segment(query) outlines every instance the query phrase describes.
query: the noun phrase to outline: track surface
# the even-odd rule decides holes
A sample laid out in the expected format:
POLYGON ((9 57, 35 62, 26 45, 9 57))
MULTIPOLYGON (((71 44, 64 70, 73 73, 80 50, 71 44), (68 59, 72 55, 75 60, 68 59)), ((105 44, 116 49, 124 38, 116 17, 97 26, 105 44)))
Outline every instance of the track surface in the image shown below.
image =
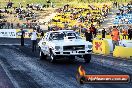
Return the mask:
POLYGON ((0 39, 0 41, 7 41, 5 42, 1 42, 0 49, 0 64, 3 68, 6 73, 12 84, 8 84, 10 85, 14 84, 14 87, 19 88, 132 88, 132 84, 131 82, 127 84, 88 84, 80 85, 76 80, 75 75, 79 66, 82 65, 85 69, 88 75, 89 74, 129 74, 132 78, 132 62, 131 60, 127 61, 128 60, 123 60, 105 57, 96 55, 92 55, 92 59, 91 63, 87 64, 83 62, 85 61, 81 58, 75 58, 77 59, 73 62, 65 61, 58 61, 57 63, 53 64, 45 60, 39 60, 39 51, 35 52, 36 53, 31 52, 30 39, 26 40, 26 46, 24 47, 19 46, 19 39, 5 39, 7 40, 0 39))

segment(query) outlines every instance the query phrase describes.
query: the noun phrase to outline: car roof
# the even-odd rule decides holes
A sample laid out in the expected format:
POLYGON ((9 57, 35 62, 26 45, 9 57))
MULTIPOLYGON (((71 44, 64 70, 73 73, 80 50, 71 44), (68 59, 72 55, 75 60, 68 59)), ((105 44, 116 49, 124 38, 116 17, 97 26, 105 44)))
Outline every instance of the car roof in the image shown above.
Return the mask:
POLYGON ((50 31, 50 33, 53 32, 75 32, 72 30, 60 30, 56 31, 50 31))
POLYGON ((74 30, 59 30, 60 32, 71 31, 72 32, 74 30))

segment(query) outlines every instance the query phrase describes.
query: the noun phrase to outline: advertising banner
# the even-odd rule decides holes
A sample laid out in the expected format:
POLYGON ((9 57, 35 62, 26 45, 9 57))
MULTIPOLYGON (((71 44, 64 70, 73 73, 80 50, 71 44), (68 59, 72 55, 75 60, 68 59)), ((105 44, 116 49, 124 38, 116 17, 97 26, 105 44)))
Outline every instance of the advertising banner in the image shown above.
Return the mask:
POLYGON ((16 29, 0 29, 0 37, 12 38, 16 38, 16 29))
MULTIPOLYGON (((19 29, 0 29, 0 37, 9 38, 21 38, 21 34, 22 36, 21 31, 20 29, 19 29)), ((25 38, 30 38, 30 35, 29 37, 30 33, 34 30, 30 29, 23 29, 23 30, 25 34, 25 38)))
MULTIPOLYGON (((25 33, 25 38, 30 38, 30 35, 29 37, 30 33, 34 30, 30 29, 23 29, 23 30, 25 33)), ((20 38, 21 36, 21 30, 20 29, 16 29, 16 38, 20 38)))

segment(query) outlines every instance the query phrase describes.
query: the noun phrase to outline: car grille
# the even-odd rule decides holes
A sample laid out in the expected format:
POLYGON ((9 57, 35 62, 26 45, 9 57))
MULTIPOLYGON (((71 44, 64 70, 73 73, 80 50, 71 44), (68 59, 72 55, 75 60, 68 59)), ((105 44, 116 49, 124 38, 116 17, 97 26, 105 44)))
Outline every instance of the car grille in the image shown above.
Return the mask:
POLYGON ((75 45, 71 46, 63 46, 63 50, 66 51, 73 50, 71 51, 78 50, 84 50, 85 49, 85 45, 75 45))
POLYGON ((77 53, 85 53, 85 51, 80 51, 77 53))
POLYGON ((63 52, 63 54, 70 54, 70 52, 63 52))

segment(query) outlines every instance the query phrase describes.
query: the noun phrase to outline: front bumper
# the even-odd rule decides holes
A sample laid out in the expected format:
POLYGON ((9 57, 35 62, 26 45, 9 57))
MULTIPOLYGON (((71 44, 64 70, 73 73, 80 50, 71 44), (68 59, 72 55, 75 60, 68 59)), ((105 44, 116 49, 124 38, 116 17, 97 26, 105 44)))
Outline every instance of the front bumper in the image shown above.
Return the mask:
POLYGON ((55 56, 56 55, 68 55, 66 56, 73 55, 79 55, 92 54, 92 50, 86 50, 88 51, 81 50, 77 50, 79 51, 55 51, 53 52, 55 56))

